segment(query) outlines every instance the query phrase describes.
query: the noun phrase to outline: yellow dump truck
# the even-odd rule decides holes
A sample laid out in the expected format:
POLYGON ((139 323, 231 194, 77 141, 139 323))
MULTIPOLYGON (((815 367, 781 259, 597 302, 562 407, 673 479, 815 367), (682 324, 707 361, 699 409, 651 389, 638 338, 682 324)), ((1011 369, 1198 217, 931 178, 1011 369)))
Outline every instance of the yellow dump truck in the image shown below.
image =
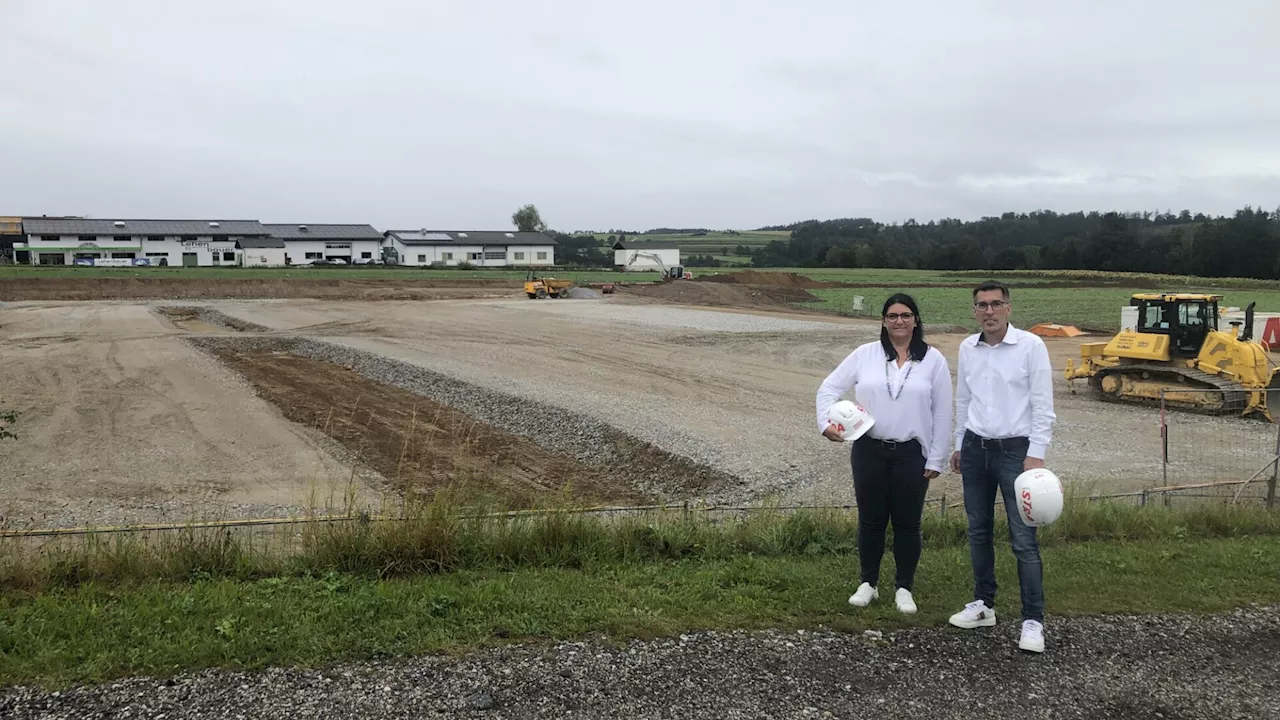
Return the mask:
POLYGON ((527 276, 524 285, 524 291, 529 299, 543 299, 547 297, 556 298, 566 297, 567 291, 576 285, 570 280, 561 280, 553 278, 539 278, 536 273, 531 271, 527 276))

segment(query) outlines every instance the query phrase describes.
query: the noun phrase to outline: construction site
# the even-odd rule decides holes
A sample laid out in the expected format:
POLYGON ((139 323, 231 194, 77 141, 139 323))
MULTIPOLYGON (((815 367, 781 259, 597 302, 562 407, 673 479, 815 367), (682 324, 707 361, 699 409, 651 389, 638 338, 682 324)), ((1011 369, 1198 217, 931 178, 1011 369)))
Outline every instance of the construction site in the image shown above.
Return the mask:
MULTIPOLYGON (((0 290, 0 359, 5 369, 4 408, 18 412, 17 439, 4 441, 7 492, 1 509, 7 529, 93 527, 216 519, 285 517, 311 510, 380 506, 447 487, 467 489, 469 496, 520 509, 562 504, 625 506, 664 503, 720 504, 853 505, 848 449, 821 438, 813 424, 814 393, 822 380, 854 348, 879 336, 877 319, 834 316, 796 307, 820 282, 794 274, 745 272, 701 281, 634 282, 576 287, 562 298, 531 300, 521 280, 192 280, 137 278, 6 280, 0 290)), ((1274 455, 1276 426, 1229 416, 1168 420, 1158 408, 1107 402, 1070 388, 1064 371, 1080 362, 1082 342, 1106 340, 1048 328, 1045 339, 1055 371, 1056 424, 1048 462, 1072 494, 1099 495, 1142 491, 1175 481, 1244 480, 1274 455), (1168 461, 1167 433, 1191 425, 1215 440, 1199 443, 1186 469, 1168 461)), ((957 346, 972 328, 927 327, 927 339, 946 355, 954 375, 957 346)), ((948 472, 931 482, 930 497, 942 505, 960 503, 960 477, 948 472)))

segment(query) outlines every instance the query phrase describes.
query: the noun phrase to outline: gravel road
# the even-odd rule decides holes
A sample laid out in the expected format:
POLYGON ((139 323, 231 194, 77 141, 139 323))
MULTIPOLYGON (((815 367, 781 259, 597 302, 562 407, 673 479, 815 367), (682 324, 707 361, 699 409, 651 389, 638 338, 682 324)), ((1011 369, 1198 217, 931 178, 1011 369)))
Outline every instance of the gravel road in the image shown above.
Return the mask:
POLYGON ((492 718, 860 718, 999 719, 1254 720, 1280 717, 1280 683, 1272 667, 1280 647, 1280 609, 1270 606, 1199 619, 1188 616, 1117 616, 1050 620, 1047 653, 1033 656, 1016 650, 1016 625, 1008 622, 987 631, 957 631, 948 627, 906 630, 875 636, 823 632, 708 633, 615 646, 596 642, 507 647, 451 659, 438 657, 310 670, 274 669, 259 673, 208 671, 165 680, 140 678, 53 694, 22 688, 0 689, 0 717, 13 718, 408 718, 463 717, 492 718))

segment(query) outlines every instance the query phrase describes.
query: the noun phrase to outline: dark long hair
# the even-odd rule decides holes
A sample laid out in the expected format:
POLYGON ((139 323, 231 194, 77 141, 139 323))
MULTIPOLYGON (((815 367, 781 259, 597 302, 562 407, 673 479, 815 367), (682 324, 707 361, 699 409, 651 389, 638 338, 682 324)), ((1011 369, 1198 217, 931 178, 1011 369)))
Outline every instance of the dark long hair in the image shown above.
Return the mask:
MULTIPOLYGON (((915 300, 910 295, 899 293, 893 295, 886 300, 882 309, 882 320, 892 305, 899 304, 907 306, 915 316, 915 324, 909 346, 909 358, 918 362, 924 360, 930 346, 924 341, 923 322, 915 300)), ((882 324, 880 340, 888 360, 897 360, 897 352, 890 339, 887 328, 882 324)))

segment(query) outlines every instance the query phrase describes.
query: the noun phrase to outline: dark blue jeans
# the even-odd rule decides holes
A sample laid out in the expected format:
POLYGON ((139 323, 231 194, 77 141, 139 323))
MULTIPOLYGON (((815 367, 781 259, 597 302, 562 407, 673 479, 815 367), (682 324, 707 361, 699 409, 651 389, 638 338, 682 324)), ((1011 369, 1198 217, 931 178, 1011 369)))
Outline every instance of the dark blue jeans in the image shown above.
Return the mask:
POLYGON ((997 588, 993 540, 994 506, 997 489, 1001 492, 1010 531, 1012 549, 1016 559, 1021 592, 1022 618, 1043 622, 1044 607, 1042 565, 1036 535, 1036 528, 1025 525, 1018 514, 1014 486, 1016 478, 1022 473, 1029 443, 1026 439, 987 441, 984 449, 982 440, 967 430, 962 444, 960 463, 974 581, 974 599, 984 601, 988 607, 994 608, 997 588))

